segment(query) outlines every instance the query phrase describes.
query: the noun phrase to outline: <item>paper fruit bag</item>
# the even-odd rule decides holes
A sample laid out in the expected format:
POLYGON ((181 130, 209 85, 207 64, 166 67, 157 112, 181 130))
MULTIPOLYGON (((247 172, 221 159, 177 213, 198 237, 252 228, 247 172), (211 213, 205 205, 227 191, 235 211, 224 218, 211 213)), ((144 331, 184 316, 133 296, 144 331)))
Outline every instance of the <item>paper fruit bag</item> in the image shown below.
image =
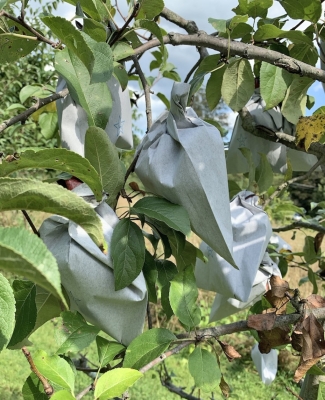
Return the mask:
POLYGON ((198 287, 204 289, 216 292, 222 294, 228 298, 233 298, 244 302, 248 301, 254 282, 257 272, 262 260, 268 243, 272 233, 272 229, 268 216, 258 204, 258 197, 251 192, 247 191, 242 191, 232 200, 230 204, 233 238, 233 251, 235 262, 239 269, 235 270, 227 261, 218 254, 207 244, 202 242, 200 249, 209 261, 205 264, 201 259, 197 259, 195 270, 195 274, 198 287))
POLYGON ((187 211, 189 215, 192 229, 195 233, 208 243, 211 248, 227 260, 230 264, 234 264, 232 253, 232 234, 229 205, 227 173, 226 168, 223 142, 219 132, 215 127, 199 119, 191 108, 186 108, 190 85, 185 83, 175 83, 171 95, 171 111, 163 113, 154 124, 138 148, 139 158, 136 165, 135 171, 147 190, 176 204, 182 205, 187 211))
MULTIPOLYGON (((131 107, 128 89, 122 91, 120 84, 113 75, 107 84, 112 97, 112 110, 105 130, 113 144, 122 149, 130 149, 133 147, 132 124, 132 116, 131 107)), ((62 147, 66 148, 84 156, 84 148, 85 134, 89 126, 86 112, 72 98, 69 93, 65 98, 57 100, 56 105, 57 105, 58 119, 62 147)), ((57 93, 67 87, 65 80, 60 77, 57 86, 57 93)))
MULTIPOLYGON (((53 216, 44 221, 39 231, 42 239, 57 260, 61 276, 61 281, 70 299, 70 309, 81 313, 87 321, 97 326, 121 343, 127 345, 142 332, 146 312, 147 300, 147 292, 145 280, 142 273, 137 277, 131 285, 119 291, 115 291, 112 264, 110 252, 106 255, 98 248, 82 228, 68 219, 58 216, 53 216)), ((95 208, 101 220, 105 239, 109 247, 114 228, 119 221, 115 213, 106 203, 103 202, 95 208)), ((84 183, 76 188, 79 195, 90 196, 84 183)))

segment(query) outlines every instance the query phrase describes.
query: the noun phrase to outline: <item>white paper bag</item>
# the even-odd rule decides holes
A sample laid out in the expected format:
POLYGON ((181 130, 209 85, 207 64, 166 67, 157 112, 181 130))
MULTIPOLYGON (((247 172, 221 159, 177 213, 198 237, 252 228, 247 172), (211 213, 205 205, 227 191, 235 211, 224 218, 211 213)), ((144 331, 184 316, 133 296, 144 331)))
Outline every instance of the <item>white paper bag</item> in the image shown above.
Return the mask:
POLYGON ((230 206, 233 236, 233 246, 234 258, 239 270, 235 270, 228 262, 214 251, 210 246, 203 242, 199 248, 208 259, 207 264, 197 258, 195 273, 198 287, 204 289, 216 292, 222 294, 228 298, 234 298, 244 302, 248 301, 257 272, 262 260, 268 243, 272 233, 272 229, 268 216, 258 204, 258 197, 251 192, 247 191, 242 191, 231 201, 230 206))
POLYGON ((278 367, 278 354, 277 350, 273 349, 267 354, 261 354, 258 348, 258 343, 256 343, 251 351, 251 356, 254 363, 258 372, 260 377, 264 384, 269 385, 273 382, 276 376, 277 371, 278 367))
MULTIPOLYGON (((122 91, 121 87, 116 78, 112 76, 107 85, 110 91, 112 98, 112 110, 107 124, 105 130, 113 144, 122 149, 130 149, 133 147, 132 124, 132 113, 128 89, 122 91)), ((56 105, 57 105, 58 119, 62 147, 66 148, 84 156, 84 146, 85 134, 88 128, 88 122, 87 115, 83 108, 72 99, 69 93, 65 98, 57 100, 56 105)), ((65 80, 60 77, 58 81, 57 92, 67 88, 65 80)))
POLYGON ((211 309, 209 322, 217 321, 250 307, 260 300, 265 293, 269 288, 268 284, 272 275, 281 276, 281 273, 276 263, 272 261, 267 252, 265 253, 261 264, 255 277, 248 300, 244 302, 231 298, 227 298, 226 296, 217 293, 211 309))
POLYGON ((147 190, 172 202, 183 206, 188 212, 191 223, 192 230, 205 241, 217 252, 230 263, 234 264, 232 253, 232 234, 229 205, 227 175, 223 142, 219 132, 215 127, 199 119, 193 110, 186 107, 190 85, 185 83, 175 83, 171 95, 171 110, 162 114, 154 124, 149 132, 144 138, 137 151, 141 151, 135 170, 147 190))
MULTIPOLYGON (((313 155, 307 154, 303 152, 287 148, 286 146, 257 137, 246 131, 242 127, 241 117, 237 116, 231 139, 227 156, 227 167, 228 173, 243 173, 248 171, 248 164, 245 158, 242 154, 239 149, 245 147, 251 150, 255 165, 258 165, 260 157, 259 153, 267 154, 267 158, 274 171, 284 173, 287 168, 287 156, 290 160, 294 171, 307 171, 317 162, 317 158, 313 155)), ((283 117, 278 106, 264 112, 265 103, 257 89, 254 94, 246 105, 246 107, 253 117, 256 124, 264 126, 274 131, 284 132, 290 135, 295 135, 295 127, 283 117)))
MULTIPOLYGON (((124 345, 128 345, 132 340, 142 332, 146 312, 147 300, 147 293, 145 280, 142 273, 137 277, 131 285, 119 291, 115 291, 114 280, 110 250, 106 256, 95 244, 81 227, 68 219, 58 216, 54 216, 44 221, 39 231, 42 239, 57 260, 61 276, 61 281, 70 299, 70 309, 81 313, 87 321, 97 326, 124 345)), ((101 220, 105 239, 109 247, 114 227, 119 221, 116 213, 103 201, 100 205, 95 204, 95 209, 101 220)), ((84 183, 73 190, 79 195, 91 197, 92 193, 84 183)))

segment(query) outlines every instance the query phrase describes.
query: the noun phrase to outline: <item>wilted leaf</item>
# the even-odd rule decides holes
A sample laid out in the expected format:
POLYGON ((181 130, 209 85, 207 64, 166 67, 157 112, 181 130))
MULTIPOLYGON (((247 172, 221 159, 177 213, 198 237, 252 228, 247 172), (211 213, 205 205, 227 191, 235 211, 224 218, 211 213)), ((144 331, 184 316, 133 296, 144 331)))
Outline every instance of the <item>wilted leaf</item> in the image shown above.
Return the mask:
POLYGON ((230 392, 230 388, 228 384, 225 380, 222 374, 221 379, 219 386, 221 390, 224 397, 227 398, 229 397, 230 392))
POLYGON ((290 332, 290 328, 275 328, 270 331, 264 331, 258 332, 260 338, 259 349, 261 353, 265 353, 265 354, 269 353, 271 349, 282 345, 289 344, 291 341, 289 334, 290 332))
POLYGON ((278 276, 273 275, 270 279, 271 291, 273 296, 279 297, 281 298, 285 296, 286 291, 290 290, 288 282, 284 280, 278 276))
POLYGON ((302 332, 296 330, 292 333, 291 337, 292 341, 291 344, 293 349, 299 352, 303 351, 302 350, 303 342, 303 337, 302 332))
POLYGON ((301 356, 300 360, 299 365, 295 372, 293 380, 298 383, 305 375, 309 369, 319 361, 322 357, 317 358, 313 359, 308 359, 310 360, 304 361, 301 356))
POLYGON ((306 298, 307 303, 309 308, 321 308, 325 307, 325 298, 319 295, 313 294, 306 298))
POLYGON ((296 126, 296 142, 299 147, 304 148, 307 152, 312 142, 323 142, 322 138, 325 132, 325 114, 317 114, 307 117, 301 117, 298 122, 296 126))
POLYGON ((241 356, 236 350, 234 347, 226 343, 219 340, 218 341, 218 342, 227 358, 230 362, 237 358, 241 358, 241 356))
POLYGON ((318 321, 312 312, 307 318, 305 318, 301 325, 301 330, 303 335, 303 339, 302 356, 303 362, 313 358, 319 358, 325 354, 325 349, 324 330, 322 326, 318 321))
POLYGON ((249 328, 254 329, 258 331, 269 331, 273 328, 276 318, 276 313, 274 312, 270 312, 270 313, 251 315, 248 317, 247 321, 247 325, 249 328))

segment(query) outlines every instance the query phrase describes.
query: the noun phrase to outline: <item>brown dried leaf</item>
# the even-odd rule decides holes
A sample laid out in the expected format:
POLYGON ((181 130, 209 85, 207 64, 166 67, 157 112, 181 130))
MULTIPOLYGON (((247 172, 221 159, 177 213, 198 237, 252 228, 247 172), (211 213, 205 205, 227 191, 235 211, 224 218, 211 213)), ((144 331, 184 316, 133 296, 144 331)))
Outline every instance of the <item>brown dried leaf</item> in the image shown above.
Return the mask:
POLYGON ((318 233, 317 233, 314 239, 314 248, 317 255, 318 252, 321 247, 322 242, 324 237, 324 233, 320 232, 318 233))
POLYGON ((285 292, 286 292, 290 289, 289 286, 288 282, 284 280, 278 276, 274 276, 274 274, 270 279, 270 281, 272 296, 282 298, 285 296, 285 292))
POLYGON ((300 361, 298 367, 295 372, 293 380, 297 383, 304 377, 307 371, 321 359, 321 357, 312 359, 305 361, 304 361, 301 356, 300 361))
POLYGON ((273 327, 276 319, 276 315, 275 311, 270 313, 251 315, 249 316, 247 322, 248 327, 254 329, 258 331, 270 331, 273 327))
POLYGON ((229 385, 227 383, 224 379, 223 375, 222 374, 221 379, 219 386, 225 398, 228 398, 229 397, 230 389, 229 385))
POLYGON ((260 352, 265 354, 269 353, 272 348, 277 347, 281 345, 289 344, 291 341, 290 335, 289 337, 290 328, 275 328, 270 331, 266 331, 258 332, 259 338, 260 336, 259 348, 260 352))
POLYGON ((295 330, 292 334, 291 337, 292 341, 291 344, 294 350, 300 352, 302 351, 303 341, 303 337, 302 332, 298 331, 295 330))
POLYGON ((325 349, 324 330, 322 326, 313 314, 310 314, 302 323, 303 344, 302 351, 302 359, 305 361, 314 358, 319 358, 325 354, 325 349))
POLYGON ((131 189, 135 191, 139 191, 140 189, 137 183, 135 182, 130 182, 129 185, 131 189))
POLYGON ((325 298, 321 297, 320 295, 312 294, 306 298, 306 300, 308 304, 309 308, 320 308, 325 307, 325 298))
POLYGON ((241 355, 238 353, 234 347, 224 342, 218 340, 218 342, 220 345, 229 362, 230 362, 237 358, 241 358, 241 355))

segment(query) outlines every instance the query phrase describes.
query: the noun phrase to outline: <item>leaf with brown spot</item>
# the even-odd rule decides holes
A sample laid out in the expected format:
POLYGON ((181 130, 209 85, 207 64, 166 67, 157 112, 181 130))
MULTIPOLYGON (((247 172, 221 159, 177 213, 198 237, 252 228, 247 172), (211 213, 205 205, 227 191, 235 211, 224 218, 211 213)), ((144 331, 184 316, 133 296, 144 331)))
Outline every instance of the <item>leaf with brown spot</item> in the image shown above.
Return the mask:
POLYGON ((305 361, 304 362, 301 356, 300 361, 298 367, 295 372, 293 380, 297 383, 302 379, 310 368, 318 362, 321 358, 322 357, 312 359, 305 361))
POLYGON ((247 320, 247 326, 252 329, 254 329, 258 331, 269 331, 273 328, 276 318, 276 314, 277 313, 273 312, 272 313, 258 314, 254 315, 250 315, 247 320))
POLYGON ((259 348, 260 352, 265 354, 269 353, 271 349, 282 345, 289 344, 291 341, 290 335, 289 337, 290 328, 275 328, 270 331, 266 331, 258 332, 259 338, 260 336, 259 348))
POLYGON ((230 389, 229 385, 227 383, 224 379, 223 375, 222 374, 221 379, 219 386, 222 392, 224 397, 227 398, 229 397, 230 389))
POLYGON ((272 306, 276 309, 276 313, 277 315, 286 314, 286 309, 288 302, 289 302, 287 297, 283 297, 281 298, 272 295, 272 290, 269 290, 264 296, 272 306))
POLYGON ((320 308, 325 307, 325 298, 319 295, 313 294, 306 298, 309 308, 320 308))
POLYGON ((218 340, 218 342, 220 345, 229 362, 230 362, 237 358, 241 358, 241 355, 238 353, 234 347, 224 342, 218 340))
POLYGON ((302 355, 303 361, 313 358, 319 358, 325 354, 325 349, 324 330, 322 326, 313 314, 310 314, 302 323, 303 344, 302 355))

